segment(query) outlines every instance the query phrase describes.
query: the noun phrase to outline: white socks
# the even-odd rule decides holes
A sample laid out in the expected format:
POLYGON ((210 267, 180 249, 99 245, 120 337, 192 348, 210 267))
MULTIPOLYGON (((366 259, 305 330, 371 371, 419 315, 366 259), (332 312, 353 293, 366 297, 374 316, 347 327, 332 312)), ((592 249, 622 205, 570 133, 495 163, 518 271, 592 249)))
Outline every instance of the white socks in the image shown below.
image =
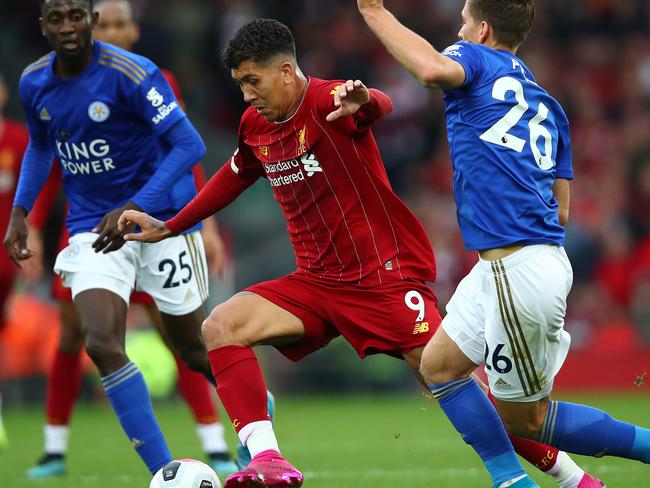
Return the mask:
POLYGON ((201 442, 203 450, 206 454, 224 453, 228 451, 224 436, 224 426, 220 423, 213 423, 211 424, 197 424, 197 432, 201 442))
POLYGON ((268 450, 274 450, 280 452, 271 421, 257 421, 246 425, 239 431, 238 435, 241 441, 249 450, 252 458, 261 452, 268 450))
POLYGON ((584 475, 584 471, 563 451, 559 451, 556 463, 553 467, 546 472, 546 473, 554 478, 561 488, 576 488, 584 475))
POLYGON ((50 454, 65 454, 68 448, 69 428, 67 425, 50 425, 46 424, 44 427, 45 449, 45 453, 50 454))

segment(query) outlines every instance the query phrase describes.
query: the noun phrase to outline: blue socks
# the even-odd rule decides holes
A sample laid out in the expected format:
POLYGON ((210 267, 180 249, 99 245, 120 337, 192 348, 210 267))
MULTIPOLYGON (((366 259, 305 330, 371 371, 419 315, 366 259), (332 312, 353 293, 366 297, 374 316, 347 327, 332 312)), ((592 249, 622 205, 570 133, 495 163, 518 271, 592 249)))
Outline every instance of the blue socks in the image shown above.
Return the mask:
POLYGON ((470 444, 482 459, 493 480, 493 486, 498 487, 501 483, 524 476, 525 472, 516 455, 501 421, 495 409, 477 383, 471 378, 462 379, 437 385, 430 385, 429 389, 449 419, 466 443, 470 444))
POLYGON ((609 455, 638 460, 650 464, 650 430, 614 419, 607 413, 592 407, 565 402, 550 401, 546 419, 539 436, 539 441, 552 445, 569 452, 599 457, 609 455))
POLYGON ((168 463, 172 461, 172 457, 154 414, 149 394, 143 377, 135 364, 130 362, 119 370, 101 379, 109 400, 125 432, 131 443, 145 463, 152 474, 168 463))

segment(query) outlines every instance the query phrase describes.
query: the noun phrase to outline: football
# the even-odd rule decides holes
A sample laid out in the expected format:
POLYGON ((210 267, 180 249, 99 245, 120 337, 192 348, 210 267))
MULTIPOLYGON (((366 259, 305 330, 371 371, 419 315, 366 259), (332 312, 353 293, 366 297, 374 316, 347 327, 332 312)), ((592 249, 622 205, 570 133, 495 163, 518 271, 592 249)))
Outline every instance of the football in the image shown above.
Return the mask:
POLYGON ((169 463, 162 468, 154 475, 149 488, 221 488, 221 484, 216 473, 209 466, 202 462, 192 459, 179 459, 169 463))

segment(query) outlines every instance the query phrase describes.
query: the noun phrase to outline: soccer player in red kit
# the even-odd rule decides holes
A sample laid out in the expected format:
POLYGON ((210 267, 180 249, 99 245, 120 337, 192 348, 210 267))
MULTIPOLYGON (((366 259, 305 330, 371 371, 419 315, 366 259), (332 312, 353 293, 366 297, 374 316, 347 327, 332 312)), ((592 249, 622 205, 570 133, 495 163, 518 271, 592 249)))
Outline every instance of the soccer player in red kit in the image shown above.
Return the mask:
MULTIPOLYGON (((29 134, 27 128, 21 124, 8 119, 3 116, 3 110, 8 100, 9 93, 2 77, 0 75, 0 231, 4 232, 7 228, 22 159, 29 141, 29 134)), ((0 334, 4 326, 6 302, 11 292, 15 276, 18 270, 10 259, 6 250, 3 247, 0 251, 0 334)), ((9 445, 0 411, 0 452, 9 445)), ((0 392, 0 409, 2 402, 2 397, 0 392)), ((2 380, 0 376, 0 389, 2 380)))
POLYGON ((266 408, 266 387, 252 346, 271 343, 294 362, 325 345, 333 338, 342 334, 361 356, 382 352, 405 360, 417 376, 421 351, 441 320, 434 295, 425 282, 435 280, 435 259, 429 240, 419 221, 392 191, 370 125, 391 111, 391 100, 380 91, 366 88, 360 81, 332 81, 305 77, 297 67, 293 37, 287 27, 275 20, 257 20, 242 27, 224 53, 224 59, 250 106, 241 119, 238 149, 191 203, 166 224, 139 212, 124 212, 121 221, 122 229, 136 222, 143 233, 127 235, 128 239, 156 242, 225 207, 262 176, 267 178, 286 219, 297 262, 297 271, 287 276, 250 287, 214 309, 203 327, 218 393, 242 442, 250 449, 253 459, 247 468, 227 478, 225 488, 256 486, 301 486, 303 475, 282 458, 266 408))
MULTIPOLYGON (((253 21, 240 29, 224 52, 224 60, 250 106, 240 119, 239 144, 233 156, 178 215, 164 223, 141 212, 125 211, 120 220, 121 231, 138 224, 142 232, 127 234, 124 239, 157 243, 227 206, 260 177, 267 178, 284 213, 296 257, 297 271, 287 276, 250 287, 214 309, 202 327, 219 395, 241 440, 254 455, 249 467, 227 478, 224 488, 253 487, 300 487, 304 477, 282 457, 265 406, 265 386, 252 346, 269 343, 295 362, 341 334, 361 356, 382 352, 405 360, 418 379, 421 351, 441 321, 434 294, 425 282, 435 280, 435 261, 431 245, 419 221, 392 191, 370 125, 391 111, 391 100, 379 90, 366 88, 360 81, 330 81, 304 76, 297 65, 293 38, 286 25, 269 19, 253 21)), ((545 455, 555 456, 548 446, 522 440, 514 444, 524 457, 536 463, 545 455)))

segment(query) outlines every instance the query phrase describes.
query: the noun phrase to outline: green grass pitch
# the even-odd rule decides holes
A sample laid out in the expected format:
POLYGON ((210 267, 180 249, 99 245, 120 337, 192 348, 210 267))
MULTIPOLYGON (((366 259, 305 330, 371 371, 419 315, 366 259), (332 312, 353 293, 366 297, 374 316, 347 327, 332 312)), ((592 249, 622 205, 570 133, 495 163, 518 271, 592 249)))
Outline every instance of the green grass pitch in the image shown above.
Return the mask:
MULTIPOLYGON (((443 488, 490 487, 489 478, 474 453, 454 432, 436 404, 416 393, 395 397, 279 397, 276 427, 284 455, 304 472, 307 488, 353 488, 376 487, 443 488)), ((112 412, 107 406, 79 406, 73 419, 67 476, 56 480, 28 481, 22 473, 39 457, 42 446, 42 411, 38 409, 6 409, 4 416, 11 443, 10 450, 0 454, 0 486, 4 488, 58 487, 73 488, 91 486, 130 488, 148 487, 150 477, 124 437, 112 412)), ((202 457, 193 423, 187 410, 180 402, 165 402, 155 405, 158 416, 175 457, 202 457)), ((650 467, 637 462, 610 458, 595 459, 575 456, 579 464, 606 481, 609 488, 628 487, 650 487, 650 467)), ((600 407, 620 418, 648 426, 650 395, 610 395, 568 398, 600 407)), ((528 466, 529 470, 543 488, 556 486, 550 479, 528 466)), ((229 439, 234 448, 234 434, 229 439)))

